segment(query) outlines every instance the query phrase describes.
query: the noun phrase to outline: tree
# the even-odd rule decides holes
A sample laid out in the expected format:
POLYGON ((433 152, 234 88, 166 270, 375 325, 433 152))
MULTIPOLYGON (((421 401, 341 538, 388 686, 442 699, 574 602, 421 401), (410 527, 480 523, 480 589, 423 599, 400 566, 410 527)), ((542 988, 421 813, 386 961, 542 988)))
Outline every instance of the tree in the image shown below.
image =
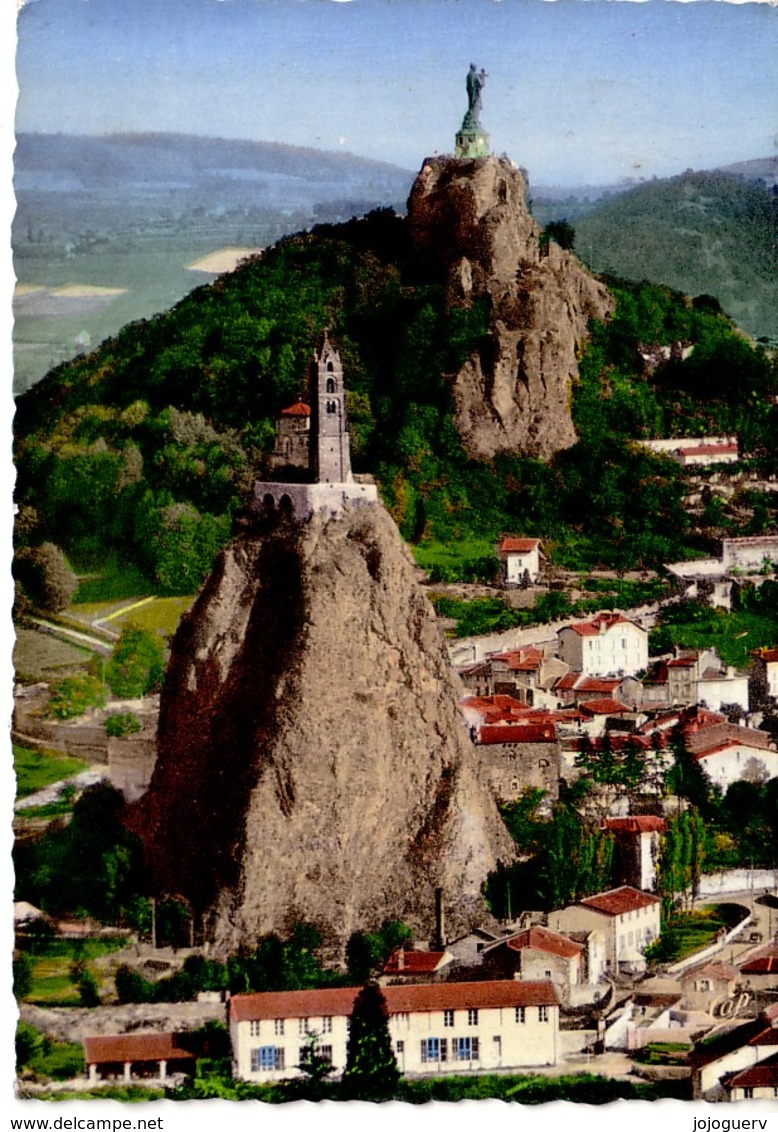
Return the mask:
POLYGON ((568 250, 572 250, 575 242, 575 228, 565 219, 558 221, 553 221, 546 225, 544 233, 547 238, 552 239, 562 248, 568 250))
POLYGON ((120 697, 137 699, 159 689, 164 676, 164 646, 156 635, 129 623, 124 628, 113 650, 105 670, 105 678, 113 693, 120 697))
POLYGON ((376 983, 367 983, 355 998, 350 1020, 346 1067, 343 1074, 342 1089, 344 1099, 383 1101, 391 1099, 395 1094, 400 1076, 393 1050, 388 1025, 388 1008, 383 993, 376 983))
POLYGON ((14 564, 14 574, 24 593, 34 605, 43 610, 55 613, 67 607, 70 603, 78 586, 78 579, 68 563, 61 549, 51 542, 44 542, 40 546, 18 550, 14 564))

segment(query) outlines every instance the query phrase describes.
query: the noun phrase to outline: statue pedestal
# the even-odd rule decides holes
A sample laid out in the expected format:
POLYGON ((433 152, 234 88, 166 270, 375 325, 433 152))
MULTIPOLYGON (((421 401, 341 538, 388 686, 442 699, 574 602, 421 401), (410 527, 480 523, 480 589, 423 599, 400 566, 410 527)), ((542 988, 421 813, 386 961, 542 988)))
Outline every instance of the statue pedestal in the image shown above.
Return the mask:
POLYGON ((455 155, 459 158, 475 158, 488 156, 490 151, 489 146, 489 134, 481 128, 464 127, 456 134, 455 155))

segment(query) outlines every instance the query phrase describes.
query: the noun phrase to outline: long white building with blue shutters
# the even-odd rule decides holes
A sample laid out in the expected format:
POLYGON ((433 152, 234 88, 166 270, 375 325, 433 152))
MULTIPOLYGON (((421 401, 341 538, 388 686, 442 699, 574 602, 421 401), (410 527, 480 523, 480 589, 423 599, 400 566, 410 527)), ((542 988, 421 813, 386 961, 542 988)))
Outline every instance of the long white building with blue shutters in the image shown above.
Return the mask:
MULTIPOLYGON (((389 1028, 399 1070, 406 1075, 431 1075, 555 1065, 559 1059, 559 1001, 551 981, 528 982, 499 980, 469 983, 441 983, 383 987, 389 1013, 389 1028)), ((319 1053, 329 1058, 337 1075, 345 1068, 349 1019, 360 987, 234 995, 229 1004, 230 1029, 235 1077, 258 1084, 298 1076, 301 1058, 313 1035, 319 1053)))

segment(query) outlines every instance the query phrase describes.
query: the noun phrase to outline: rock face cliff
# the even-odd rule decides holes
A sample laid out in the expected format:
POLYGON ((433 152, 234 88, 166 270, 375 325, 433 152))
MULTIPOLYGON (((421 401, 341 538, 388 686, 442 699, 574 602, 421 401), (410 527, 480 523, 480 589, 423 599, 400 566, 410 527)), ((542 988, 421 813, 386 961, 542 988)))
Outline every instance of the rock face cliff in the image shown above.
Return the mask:
POLYGON ((541 247, 541 232, 525 205, 526 186, 521 171, 506 158, 463 159, 438 157, 426 159, 413 187, 408 203, 409 221, 414 238, 437 255, 448 270, 449 301, 454 304, 486 299, 490 317, 489 348, 473 355, 452 380, 456 424, 468 453, 477 458, 489 458, 501 451, 518 451, 546 458, 576 442, 570 410, 571 382, 577 374, 577 346, 585 337, 589 317, 604 318, 614 305, 606 288, 587 272, 575 256, 552 242, 541 247))
POLYGON ((267 931, 287 929, 296 919, 314 920, 331 941, 342 944, 353 930, 376 928, 385 918, 403 918, 428 939, 433 932, 435 888, 442 887, 448 929, 459 930, 485 914, 479 888, 498 858, 511 859, 511 844, 490 794, 477 772, 474 751, 463 729, 441 635, 432 610, 416 582, 414 566, 387 512, 378 503, 299 523, 284 517, 256 519, 222 554, 213 573, 176 635, 161 705, 158 758, 150 788, 131 815, 131 825, 142 835, 159 890, 187 897, 219 951, 229 951, 267 931))

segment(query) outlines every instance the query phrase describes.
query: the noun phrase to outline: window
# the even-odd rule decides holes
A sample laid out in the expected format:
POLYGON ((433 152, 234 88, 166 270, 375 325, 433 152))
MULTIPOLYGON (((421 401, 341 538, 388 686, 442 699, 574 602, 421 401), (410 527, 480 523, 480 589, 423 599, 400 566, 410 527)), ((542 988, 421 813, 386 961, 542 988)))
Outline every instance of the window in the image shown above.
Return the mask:
POLYGON ((260 1036, 260 1021, 255 1020, 250 1022, 249 1027, 249 1032, 251 1037, 256 1037, 260 1036))
POLYGON ((479 1059, 479 1039, 476 1037, 472 1038, 468 1037, 455 1038, 455 1048, 454 1053, 456 1061, 473 1061, 479 1059))
POLYGON ((274 1019, 274 1032, 276 1036, 284 1036, 284 1019, 274 1019))
POLYGON ((478 1009, 474 1008, 470 1008, 467 1013, 468 1015, 468 1025, 473 1026, 478 1025, 478 1009))
POLYGON ((404 1040, 397 1040, 396 1045, 396 1050, 397 1054, 402 1055, 404 1054, 404 1040))
POLYGON ((335 382, 333 378, 328 378, 326 382, 326 393, 331 394, 335 394, 335 382))
POLYGON ((538 1018, 539 1022, 549 1022, 549 1015, 548 1006, 543 1005, 538 1007, 538 1018))
POLYGON ((322 1019, 322 1026, 321 1030, 322 1034, 328 1034, 332 1032, 332 1016, 324 1016, 322 1019))
POLYGON ((522 1006, 517 1006, 515 1009, 515 1022, 521 1024, 525 1024, 526 1020, 526 1008, 522 1006))
POLYGON ((444 1027, 450 1028, 454 1026, 454 1020, 455 1014, 454 1010, 444 1010, 443 1015, 444 1027))
POLYGON ((743 1091, 744 1099, 753 1099, 754 1090, 753 1087, 744 1087, 743 1091))
POLYGON ((300 1018, 298 1025, 298 1031, 300 1036, 303 1036, 307 1035, 309 1027, 309 1022, 308 1018, 300 1018))
POLYGON ((420 1045, 421 1059, 422 1063, 435 1062, 443 1062, 447 1061, 447 1051, 448 1053, 447 1039, 440 1039, 436 1037, 432 1037, 427 1039, 422 1039, 420 1045))
POLYGON ((327 401, 326 406, 326 414, 335 414, 337 410, 336 402, 331 401, 327 401))
POLYGON ((250 1064, 252 1072, 261 1071, 283 1070, 285 1067, 284 1049, 270 1045, 256 1048, 250 1051, 250 1064))
POLYGON ((318 1047, 318 1053, 323 1060, 325 1060, 331 1064, 333 1059, 333 1049, 332 1045, 322 1045, 318 1047))

